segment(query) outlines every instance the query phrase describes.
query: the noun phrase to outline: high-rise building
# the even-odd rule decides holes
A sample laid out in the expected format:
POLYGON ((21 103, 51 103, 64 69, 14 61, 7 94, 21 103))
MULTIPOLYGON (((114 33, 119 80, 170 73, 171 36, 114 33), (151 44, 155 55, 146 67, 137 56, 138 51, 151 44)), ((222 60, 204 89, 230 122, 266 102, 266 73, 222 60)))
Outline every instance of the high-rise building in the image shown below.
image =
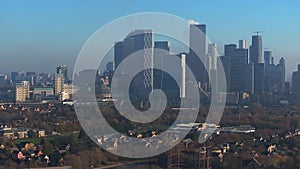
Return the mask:
POLYGON ((144 68, 145 69, 142 74, 138 74, 135 79, 132 83, 133 86, 139 86, 137 87, 133 87, 131 91, 131 93, 135 93, 136 97, 145 100, 143 99, 148 99, 148 93, 153 90, 153 66, 154 62, 153 55, 153 31, 150 29, 136 29, 131 32, 127 35, 123 41, 117 42, 115 43, 114 50, 114 54, 115 70, 116 70, 123 60, 127 57, 135 52, 142 52, 141 55, 141 61, 143 62, 144 68), (140 87, 143 86, 145 87, 140 87))
POLYGON ((59 65, 56 69, 56 73, 58 74, 62 74, 64 79, 64 83, 68 83, 69 79, 68 78, 68 70, 66 65, 59 65))
POLYGON ((64 79, 64 83, 68 83, 68 79, 69 81, 68 76, 68 70, 66 65, 59 65, 56 69, 56 73, 58 74, 62 74, 64 79))
POLYGON ((264 53, 264 60, 265 66, 267 66, 271 64, 272 55, 272 51, 268 50, 265 50, 264 53))
POLYGON ((24 71, 22 70, 17 71, 19 72, 11 72, 11 79, 13 83, 13 84, 20 83, 23 81, 27 81, 28 79, 24 71))
POLYGON ((264 74, 265 72, 265 81, 264 85, 265 85, 264 87, 266 92, 269 92, 270 91, 271 77, 273 75, 269 73, 271 73, 274 66, 275 65, 271 64, 272 55, 272 51, 268 50, 265 50, 264 53, 264 58, 265 70, 264 74))
POLYGON ((131 32, 127 35, 123 41, 116 42, 114 48, 114 54, 115 70, 123 60, 131 54, 138 51, 143 50, 144 50, 144 53, 150 52, 149 54, 144 56, 145 57, 149 57, 150 59, 151 64, 153 60, 153 33, 151 29, 136 29, 131 32))
POLYGON ((285 59, 282 57, 279 61, 278 67, 279 71, 278 75, 279 83, 279 92, 280 94, 284 94, 285 88, 285 79, 286 81, 285 76, 285 59))
POLYGON ((267 77, 267 73, 269 70, 269 68, 271 64, 271 59, 273 58, 272 55, 272 51, 269 50, 265 50, 264 53, 264 58, 265 70, 265 74, 267 77))
POLYGON ((274 64, 274 63, 271 51, 266 51, 264 52, 265 64, 265 80, 264 88, 265 92, 272 93, 280 94, 284 94, 285 88, 285 59, 283 58, 282 57, 277 65, 274 64))
POLYGON ((224 52, 225 50, 225 57, 227 57, 229 61, 229 77, 230 85, 229 90, 233 92, 238 92, 247 91, 246 88, 246 70, 248 62, 248 49, 244 48, 236 48, 238 47, 234 44, 227 44, 229 45, 225 45, 224 52))
POLYGON ((245 73, 246 79, 246 92, 248 92, 250 94, 254 94, 254 63, 249 63, 246 67, 246 75, 245 73))
POLYGON ((208 88, 208 73, 205 67, 207 65, 206 46, 206 25, 204 24, 190 24, 189 28, 189 54, 187 58, 187 64, 193 73, 195 77, 197 82, 200 82, 201 85, 204 90, 208 88))
POLYGON ((264 88, 264 82, 265 78, 264 73, 265 75, 264 70, 264 63, 258 63, 254 64, 254 94, 255 94, 259 95, 263 93, 265 89, 264 88))
POLYGON ((252 44, 250 47, 250 63, 253 63, 254 65, 254 93, 259 95, 260 93, 261 95, 264 91, 264 86, 265 74, 264 72, 265 70, 262 55, 262 39, 260 35, 253 35, 252 38, 252 44))
POLYGON ((262 52, 262 39, 260 35, 253 35, 252 38, 252 45, 250 47, 250 62, 253 63, 263 63, 262 52))
POLYGON ((247 41, 245 39, 241 39, 240 41, 239 39, 239 48, 242 49, 247 49, 248 47, 247 41))
POLYGON ((209 57, 211 61, 208 67, 211 68, 208 70, 215 69, 213 70, 217 69, 217 59, 218 55, 217 48, 217 44, 213 43, 209 44, 208 45, 208 57, 209 57))
POLYGON ((181 98, 185 98, 186 96, 186 53, 182 53, 181 55, 180 53, 181 58, 181 62, 182 74, 181 89, 180 96, 181 98))
POLYGON ((11 72, 11 80, 13 84, 15 84, 17 79, 18 73, 19 72, 11 72))
POLYGON ((23 102, 29 99, 30 97, 30 85, 28 81, 23 81, 19 83, 16 83, 16 96, 15 101, 18 102, 23 102))
POLYGON ((293 71, 292 78, 292 93, 293 97, 297 100, 300 100, 300 63, 298 66, 298 70, 294 72, 293 71))
POLYGON ((63 74, 56 74, 55 76, 54 83, 55 81, 54 88, 54 92, 55 96, 58 96, 62 91, 63 93, 64 88, 63 90, 64 79, 63 74))

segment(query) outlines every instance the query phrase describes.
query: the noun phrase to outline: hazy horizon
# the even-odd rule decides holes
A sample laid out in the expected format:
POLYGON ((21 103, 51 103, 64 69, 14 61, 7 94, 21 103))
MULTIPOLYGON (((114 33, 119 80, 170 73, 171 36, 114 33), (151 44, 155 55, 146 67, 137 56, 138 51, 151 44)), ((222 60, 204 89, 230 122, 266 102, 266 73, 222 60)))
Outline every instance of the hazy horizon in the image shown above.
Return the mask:
POLYGON ((139 12, 152 12, 150 11, 169 13, 183 18, 187 20, 192 19, 207 25, 207 34, 209 39, 214 43, 218 44, 219 53, 223 53, 224 44, 234 43, 237 44, 239 39, 246 39, 250 45, 253 32, 262 31, 263 44, 263 48, 267 48, 272 51, 275 58, 275 64, 283 56, 286 60, 286 75, 288 81, 291 77, 291 73, 297 69, 297 65, 300 64, 298 47, 300 23, 296 21, 300 13, 297 8, 300 2, 294 1, 288 3, 284 2, 252 1, 247 2, 233 1, 194 1, 187 3, 182 1, 175 4, 170 0, 162 1, 138 1, 134 0, 126 1, 116 1, 112 2, 104 1, 89 1, 88 3, 84 1, 34 1, 4 1, 0 2, 0 56, 2 60, 0 68, 0 73, 8 73, 19 70, 54 73, 57 65, 66 64, 71 72, 81 48, 92 34, 106 24, 122 16, 132 14, 139 12))

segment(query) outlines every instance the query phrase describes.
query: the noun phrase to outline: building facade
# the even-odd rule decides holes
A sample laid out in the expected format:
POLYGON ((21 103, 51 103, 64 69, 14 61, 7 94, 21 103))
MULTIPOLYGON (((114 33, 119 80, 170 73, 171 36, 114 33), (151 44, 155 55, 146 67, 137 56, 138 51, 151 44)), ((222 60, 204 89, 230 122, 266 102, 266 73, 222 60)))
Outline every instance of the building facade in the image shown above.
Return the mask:
POLYGON ((66 65, 59 65, 56 69, 56 74, 62 74, 62 75, 64 79, 64 83, 68 83, 68 79, 69 81, 68 76, 68 70, 66 65))
POLYGON ((64 81, 63 74, 57 74, 55 75, 54 84, 54 92, 55 96, 59 96, 60 93, 63 92, 64 89, 63 88, 64 81))
POLYGON ((23 81, 19 83, 16 83, 16 96, 15 101, 18 102, 23 102, 27 101, 30 97, 30 85, 28 81, 23 81))

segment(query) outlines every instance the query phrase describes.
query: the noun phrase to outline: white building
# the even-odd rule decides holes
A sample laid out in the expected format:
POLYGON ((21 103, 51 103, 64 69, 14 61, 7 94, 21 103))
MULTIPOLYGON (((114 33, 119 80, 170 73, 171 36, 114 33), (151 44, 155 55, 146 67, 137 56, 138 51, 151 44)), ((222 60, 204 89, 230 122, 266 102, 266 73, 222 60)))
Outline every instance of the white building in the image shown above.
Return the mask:
POLYGON ((62 101, 70 99, 70 94, 65 92, 60 92, 59 96, 59 100, 62 101))
POLYGON ((55 75, 55 79, 54 92, 55 96, 58 96, 62 91, 63 93, 64 81, 63 74, 57 74, 55 75))
POLYGON ((217 68, 217 59, 218 55, 217 48, 217 44, 213 43, 209 44, 208 45, 208 57, 209 61, 208 66, 209 70, 213 69, 216 70, 217 68))
POLYGON ((23 81, 20 83, 16 83, 16 102, 23 102, 29 99, 30 95, 30 86, 28 81, 23 81))

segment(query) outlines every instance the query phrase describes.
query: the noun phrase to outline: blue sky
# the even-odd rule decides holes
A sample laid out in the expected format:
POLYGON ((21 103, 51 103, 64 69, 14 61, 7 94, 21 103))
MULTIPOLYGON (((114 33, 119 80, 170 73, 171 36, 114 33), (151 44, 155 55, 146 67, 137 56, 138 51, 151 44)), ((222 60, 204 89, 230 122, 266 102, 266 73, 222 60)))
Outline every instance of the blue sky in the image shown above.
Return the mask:
POLYGON ((93 0, 88 1, 64 0, 28 0, 24 1, 6 0, 0 0, 0 72, 5 73, 21 69, 26 71, 49 72, 54 72, 57 65, 62 64, 66 64, 72 69, 77 56, 87 39, 97 30, 109 22, 122 16, 139 12, 163 12, 172 14, 187 19, 193 19, 201 23, 207 24, 207 33, 210 40, 218 44, 220 53, 222 53, 223 45, 227 43, 236 43, 240 39, 247 39, 250 43, 252 32, 263 30, 263 47, 272 50, 276 62, 282 57, 286 57, 287 67, 287 72, 291 73, 300 62, 300 54, 299 50, 300 44, 300 24, 299 20, 300 16, 300 1, 295 0, 287 1, 266 0, 262 1, 258 0, 245 1, 213 0, 206 1, 196 0, 192 1, 158 0, 113 0, 109 1, 93 0))

